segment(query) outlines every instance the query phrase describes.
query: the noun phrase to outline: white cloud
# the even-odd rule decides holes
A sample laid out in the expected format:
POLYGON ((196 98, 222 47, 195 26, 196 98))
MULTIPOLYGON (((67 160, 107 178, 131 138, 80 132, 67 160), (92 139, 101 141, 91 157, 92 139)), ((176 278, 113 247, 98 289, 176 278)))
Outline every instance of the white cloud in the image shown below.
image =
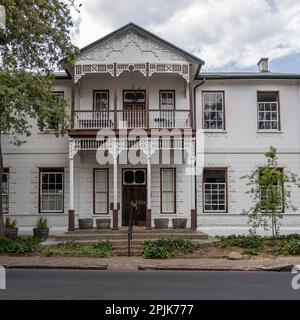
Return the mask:
POLYGON ((255 65, 260 57, 267 56, 272 59, 282 57, 293 53, 300 52, 300 1, 290 0, 165 0, 116 0, 112 1, 104 0, 82 0, 82 7, 80 15, 74 14, 79 32, 74 38, 75 43, 81 47, 97 39, 131 21, 159 35, 169 41, 198 56, 206 61, 206 69, 235 69, 249 67, 255 65))

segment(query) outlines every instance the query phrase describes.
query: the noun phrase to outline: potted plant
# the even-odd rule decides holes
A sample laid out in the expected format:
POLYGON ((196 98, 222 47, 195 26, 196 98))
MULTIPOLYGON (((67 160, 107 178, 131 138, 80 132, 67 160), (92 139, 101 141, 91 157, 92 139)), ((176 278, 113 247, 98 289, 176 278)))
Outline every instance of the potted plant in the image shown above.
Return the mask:
POLYGON ((186 228, 187 220, 186 218, 173 218, 172 221, 173 229, 184 229, 186 228))
POLYGON ((48 238, 49 234, 48 222, 46 218, 44 217, 38 217, 36 221, 36 224, 34 230, 33 228, 33 233, 34 237, 39 238, 48 238))
POLYGON ((110 229, 111 223, 111 219, 96 219, 97 230, 98 229, 110 229))
POLYGON ((88 218, 84 219, 78 219, 79 225, 79 229, 92 229, 93 227, 93 219, 91 218, 88 218))
POLYGON ((14 219, 9 218, 11 217, 6 217, 4 225, 5 233, 5 237, 12 238, 16 238, 18 234, 18 228, 16 227, 17 223, 18 222, 14 219))
POLYGON ((157 218, 159 219, 154 219, 155 230, 156 229, 168 229, 169 221, 169 219, 167 218, 157 218))

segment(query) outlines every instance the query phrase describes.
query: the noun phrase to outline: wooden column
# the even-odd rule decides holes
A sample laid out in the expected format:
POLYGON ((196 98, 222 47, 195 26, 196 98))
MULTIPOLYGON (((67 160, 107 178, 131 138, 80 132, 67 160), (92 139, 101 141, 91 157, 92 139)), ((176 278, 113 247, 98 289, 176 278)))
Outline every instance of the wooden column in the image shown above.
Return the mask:
POLYGON ((73 66, 73 78, 71 90, 71 129, 74 129, 74 122, 75 106, 75 66, 73 66))
POLYGON ((114 74, 113 85, 114 101, 114 129, 116 130, 118 128, 117 123, 117 118, 118 120, 117 113, 117 65, 118 64, 114 63, 114 74))
POLYGON ((149 115, 150 117, 149 110, 149 63, 146 63, 146 126, 148 130, 149 128, 149 115))
POLYGON ((117 194, 118 190, 117 181, 117 163, 118 159, 117 148, 116 141, 113 147, 114 148, 113 153, 113 227, 112 229, 114 230, 118 230, 118 204, 117 199, 118 201, 117 194))
POLYGON ((75 219, 74 200, 74 157, 73 142, 71 139, 69 142, 69 202, 68 221, 68 231, 74 231, 75 229, 75 219))
POLYGON ((191 128, 194 129, 195 129, 194 122, 193 102, 193 98, 192 81, 192 64, 189 64, 189 96, 190 114, 191 128))
POLYGON ((151 154, 149 155, 148 153, 147 158, 147 203, 146 222, 146 229, 151 230, 151 215, 152 211, 151 206, 151 168, 151 154))

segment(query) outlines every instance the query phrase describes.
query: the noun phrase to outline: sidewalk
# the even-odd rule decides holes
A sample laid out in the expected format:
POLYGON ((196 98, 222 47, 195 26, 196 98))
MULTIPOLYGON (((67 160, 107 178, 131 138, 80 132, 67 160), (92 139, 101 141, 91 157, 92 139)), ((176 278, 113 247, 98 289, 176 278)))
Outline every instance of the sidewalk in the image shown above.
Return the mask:
POLYGON ((300 265, 300 257, 291 257, 271 259, 265 258, 253 258, 246 260, 241 260, 237 261, 224 259, 169 259, 165 260, 151 259, 144 259, 141 257, 121 257, 101 258, 79 257, 50 257, 38 256, 28 257, 24 256, 20 257, 12 256, 0 256, 0 265, 10 268, 29 268, 60 269, 69 269, 120 270, 202 270, 207 271, 211 270, 246 271, 290 271, 294 265, 300 265))

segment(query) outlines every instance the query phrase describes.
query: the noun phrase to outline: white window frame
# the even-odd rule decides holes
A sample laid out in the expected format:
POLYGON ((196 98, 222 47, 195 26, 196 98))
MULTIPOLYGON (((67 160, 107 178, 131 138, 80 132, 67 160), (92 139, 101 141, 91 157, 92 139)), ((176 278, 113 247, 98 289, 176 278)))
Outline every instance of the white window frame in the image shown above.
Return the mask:
MULTIPOLYGON (((42 213, 63 213, 64 211, 64 171, 63 169, 55 170, 51 170, 51 168, 41 168, 40 171, 40 182, 39 207, 39 212, 42 213), (49 174, 47 175, 54 174, 61 174, 62 176, 62 187, 61 192, 52 193, 48 192, 49 193, 43 192, 43 174, 49 174), (44 210, 43 207, 43 195, 54 196, 58 196, 58 195, 62 197, 61 201, 62 205, 62 209, 48 210, 44 210)), ((53 184, 57 184, 56 182, 53 184)))
POLYGON ((161 189, 160 193, 161 197, 161 214, 176 214, 176 169, 174 168, 162 168, 161 171, 161 189), (166 172, 168 171, 172 172, 173 181, 173 185, 172 190, 164 190, 164 176, 163 178, 164 172, 166 172), (169 211, 166 211, 164 208, 164 193, 170 193, 172 194, 173 204, 173 210, 169 211))
POLYGON ((175 110, 175 90, 160 90, 159 94, 160 98, 160 110, 166 111, 169 110, 175 110), (165 94, 171 94, 172 96, 172 98, 164 98, 166 99, 168 103, 167 104, 163 104, 163 99, 162 95, 165 94), (173 103, 170 103, 171 102, 173 103))
POLYGON ((277 102, 258 102, 258 131, 279 131, 280 129, 279 109, 279 103, 277 102), (269 128, 263 127, 265 128, 260 128, 260 123, 265 123, 265 124, 269 123, 269 128), (276 120, 273 120, 272 117, 273 114, 276 114, 276 120), (276 123, 276 128, 273 128, 272 124, 276 123), (261 114, 263 114, 263 119, 259 119, 261 114), (268 114, 270 118, 271 119, 266 119, 268 114), (275 111, 274 108, 272 111, 272 107, 276 107, 275 111), (259 109, 264 108, 264 111, 259 109), (268 108, 269 106, 269 110, 265 110, 268 108))
POLYGON ((94 172, 94 213, 95 215, 100 214, 109 214, 109 170, 107 169, 95 169, 94 172), (104 191, 98 191, 97 193, 97 185, 96 187, 97 181, 96 176, 97 172, 105 172, 106 174, 106 182, 105 187, 106 185, 106 190, 104 191), (96 202, 97 194, 105 194, 106 204, 106 210, 102 212, 98 212, 96 209, 96 202))
POLYGON ((204 183, 204 212, 210 213, 211 212, 221 212, 225 213, 227 205, 226 200, 226 192, 227 194, 226 186, 226 182, 222 183, 204 183), (213 202, 212 198, 213 192, 214 191, 215 191, 215 195, 217 195, 218 200, 217 202, 213 202), (210 196, 210 200, 208 204, 206 201, 206 195, 208 190, 211 191, 209 192, 210 196), (221 194, 220 192, 222 189, 222 194, 224 197, 224 202, 219 203, 220 199, 219 198, 221 194), (213 209, 213 206, 218 206, 216 207, 224 206, 224 210, 217 209, 213 209), (211 209, 206 209, 207 205, 211 207, 211 209), (210 188, 208 189, 208 185, 210 188), (223 188, 219 187, 223 186, 223 188))
POLYGON ((225 129, 225 95, 224 91, 203 91, 202 108, 202 112, 203 122, 202 120, 203 126, 203 130, 208 131, 224 131, 225 129), (222 100, 222 110, 218 110, 217 107, 213 111, 211 106, 216 96, 221 96, 222 100), (210 97, 208 100, 210 101, 209 110, 206 110, 205 107, 206 96, 210 97), (216 119, 214 120, 211 119, 211 115, 212 113, 216 113, 216 119), (205 120, 205 114, 208 113, 209 115, 209 120, 205 120), (218 129, 218 122, 219 122, 222 121, 222 127, 218 129), (205 125, 206 121, 210 124, 208 128, 205 125), (220 115, 221 113, 221 120, 217 119, 217 116, 220 115), (215 128, 210 125, 215 122, 215 128), (212 96, 214 97, 212 99, 211 96, 212 96))
MULTIPOLYGON (((109 109, 109 90, 94 90, 93 93, 93 107, 94 111, 108 111, 109 109), (96 96, 97 94, 101 94, 101 97, 104 94, 106 94, 107 98, 106 97, 106 106, 101 106, 98 108, 97 109, 96 102, 96 96)), ((100 100, 105 100, 105 99, 100 98, 102 99, 100 100)))
POLYGON ((6 185, 7 183, 6 188, 7 192, 5 193, 2 187, 2 209, 3 207, 4 199, 6 196, 7 202, 6 200, 7 204, 7 210, 3 210, 4 215, 9 213, 9 171, 5 172, 4 170, 3 175, 4 176, 6 176, 6 185))

